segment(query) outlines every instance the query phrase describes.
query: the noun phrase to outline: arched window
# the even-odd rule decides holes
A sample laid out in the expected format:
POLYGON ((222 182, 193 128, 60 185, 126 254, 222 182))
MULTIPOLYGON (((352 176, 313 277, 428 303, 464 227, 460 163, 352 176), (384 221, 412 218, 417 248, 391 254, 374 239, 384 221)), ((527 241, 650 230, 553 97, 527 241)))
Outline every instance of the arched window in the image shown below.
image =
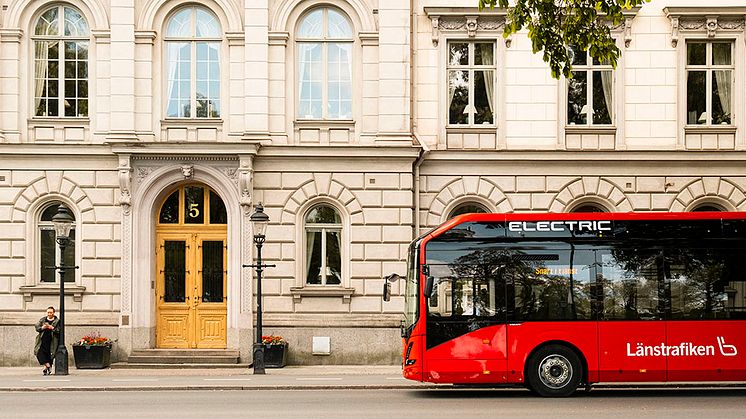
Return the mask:
POLYGON ((321 204, 313 207, 307 212, 304 220, 305 224, 306 270, 306 284, 313 285, 341 285, 341 255, 342 221, 338 212, 333 206, 321 204))
POLYGON ((490 212, 482 205, 477 203, 471 202, 467 202, 459 205, 451 211, 448 218, 450 219, 459 215, 470 213, 485 213, 490 212))
POLYGON ((37 19, 32 38, 34 45, 34 115, 38 117, 84 117, 89 115, 88 88, 88 56, 90 33, 88 25, 81 12, 69 6, 58 5, 48 9, 37 19))
POLYGON ((159 213, 158 222, 159 225, 223 225, 227 224, 227 215, 226 208, 222 199, 211 189, 201 185, 188 185, 182 187, 171 193, 162 205, 159 213))
POLYGON ((697 206, 693 209, 692 208, 692 212, 721 212, 725 211, 723 208, 716 204, 710 203, 704 203, 697 206))
POLYGON ((352 54, 353 34, 352 25, 342 12, 330 7, 315 8, 304 15, 299 24, 296 36, 298 68, 298 106, 297 117, 303 119, 352 119, 352 54))
MULTIPOLYGON (((57 213, 60 203, 58 202, 49 203, 42 211, 38 224, 39 235, 40 267, 40 282, 45 283, 54 283, 58 281, 59 277, 59 272, 53 267, 62 265, 69 266, 75 266, 75 224, 74 222, 69 234, 69 240, 65 248, 65 255, 61 255, 59 247, 56 241, 56 233, 52 221, 52 217, 57 213)), ((75 282, 75 269, 70 269, 65 271, 65 282, 75 282)))
POLYGON ((171 118, 217 118, 221 116, 220 55, 222 36, 220 23, 215 15, 205 7, 193 6, 178 10, 168 21, 165 38, 167 83, 167 102, 166 117, 171 118))
POLYGON ((609 211, 605 208, 604 208, 597 204, 588 203, 584 203, 574 208, 569 212, 574 213, 602 213, 609 211))

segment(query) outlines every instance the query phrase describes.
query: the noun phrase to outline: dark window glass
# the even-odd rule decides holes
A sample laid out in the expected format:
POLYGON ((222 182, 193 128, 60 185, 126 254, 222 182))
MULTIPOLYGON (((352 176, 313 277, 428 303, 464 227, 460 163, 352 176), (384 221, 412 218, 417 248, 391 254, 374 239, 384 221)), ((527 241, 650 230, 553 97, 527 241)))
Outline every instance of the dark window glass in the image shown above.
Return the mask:
POLYGON ((322 283, 322 279, 320 274, 321 268, 322 235, 321 231, 307 231, 306 236, 307 249, 310 249, 307 253, 307 278, 306 283, 317 285, 322 283))
POLYGON ((341 266, 340 243, 341 240, 339 231, 326 231, 326 264, 327 268, 326 277, 326 285, 337 285, 341 284, 341 266))
POLYGON ((47 207, 42 213, 41 217, 41 221, 46 221, 51 222, 53 217, 57 212, 59 208, 59 204, 52 204, 47 207))
POLYGON ((56 271, 54 267, 56 264, 56 250, 55 231, 50 228, 41 230, 41 276, 41 282, 47 282, 52 283, 56 282, 56 277, 55 279, 56 271))
POLYGON ((184 197, 185 202, 184 211, 184 219, 186 224, 204 224, 204 188, 196 186, 189 186, 184 188, 184 197))
POLYGON ((164 302, 185 302, 186 292, 186 243, 183 241, 165 241, 164 246, 164 292, 164 302))
POLYGON ((65 282, 75 282, 75 268, 74 270, 75 262, 75 230, 71 230, 69 234, 69 239, 65 247, 65 251, 63 259, 63 263, 65 267, 70 267, 70 269, 66 269, 64 277, 65 282))
POLYGON ((568 79, 568 103, 567 116, 569 125, 582 125, 587 124, 589 110, 587 100, 588 71, 574 71, 572 78, 568 79))
POLYGON ((609 254, 602 255, 601 262, 601 275, 600 280, 604 285, 604 318, 614 320, 654 320, 663 318, 662 312, 666 305, 665 301, 660 301, 664 294, 663 260, 661 251, 645 249, 645 245, 641 244, 639 248, 635 247, 614 248, 609 254))
POLYGON ((306 217, 306 223, 323 224, 341 224, 341 219, 337 211, 332 207, 325 205, 319 205, 311 210, 306 217))
POLYGON ((159 222, 162 224, 178 224, 179 220, 179 191, 177 190, 170 195, 164 203, 161 209, 159 217, 159 222))
POLYGON ((691 125, 704 124, 708 124, 708 117, 706 111, 706 71, 689 71, 687 75, 687 123, 691 125))
POLYGON ((450 218, 460 215, 470 213, 487 213, 488 211, 481 205, 473 203, 466 203, 458 206, 452 211, 449 217, 450 218))
POLYGON ((218 303, 223 301, 224 267, 224 258, 223 253, 225 244, 221 241, 204 241, 202 244, 202 302, 213 302, 218 303))
POLYGON ((687 65, 706 65, 706 43, 702 43, 689 42, 687 45, 687 65))
POLYGON ((571 212, 576 213, 600 213, 607 212, 606 210, 596 205, 590 204, 583 204, 573 209, 571 212))
POLYGON ((723 210, 722 208, 711 204, 705 204, 699 206, 692 210, 692 212, 722 212, 723 210))
POLYGON ((220 197, 214 192, 210 190, 210 224, 227 224, 227 216, 226 209, 224 203, 220 197))

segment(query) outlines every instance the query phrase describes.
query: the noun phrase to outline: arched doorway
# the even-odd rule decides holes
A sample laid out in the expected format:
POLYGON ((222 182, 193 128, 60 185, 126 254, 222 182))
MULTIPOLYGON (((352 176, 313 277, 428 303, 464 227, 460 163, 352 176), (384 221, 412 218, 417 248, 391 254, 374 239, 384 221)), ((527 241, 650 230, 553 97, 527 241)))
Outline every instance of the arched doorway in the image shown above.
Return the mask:
POLYGON ((227 254, 227 213, 223 201, 213 190, 202 184, 190 184, 179 187, 162 202, 156 222, 156 340, 158 348, 226 348, 227 338, 227 272, 226 268, 227 254))

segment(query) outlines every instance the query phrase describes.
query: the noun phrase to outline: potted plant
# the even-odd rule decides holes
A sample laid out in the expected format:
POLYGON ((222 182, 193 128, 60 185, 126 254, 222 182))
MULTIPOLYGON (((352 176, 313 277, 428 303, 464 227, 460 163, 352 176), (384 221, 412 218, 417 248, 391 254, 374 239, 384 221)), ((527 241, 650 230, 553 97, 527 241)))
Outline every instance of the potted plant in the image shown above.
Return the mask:
POLYGON ((281 336, 275 335, 269 335, 265 336, 262 336, 262 342, 265 347, 264 355, 265 367, 268 368, 280 368, 285 366, 287 362, 287 350, 288 344, 281 336))
POLYGON ((99 369, 109 367, 111 360, 112 345, 116 341, 102 336, 97 332, 82 337, 81 339, 73 344, 73 352, 76 369, 99 369))

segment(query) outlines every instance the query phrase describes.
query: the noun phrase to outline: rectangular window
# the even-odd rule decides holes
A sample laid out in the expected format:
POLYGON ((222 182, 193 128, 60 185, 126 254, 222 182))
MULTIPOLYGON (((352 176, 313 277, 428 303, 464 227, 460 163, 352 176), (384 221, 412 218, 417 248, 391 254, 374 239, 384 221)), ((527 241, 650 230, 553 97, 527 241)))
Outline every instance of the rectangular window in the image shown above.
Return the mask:
POLYGON ((61 256, 59 246, 56 240, 56 234, 52 226, 45 226, 40 228, 40 282, 45 283, 54 283, 59 281, 59 270, 55 268, 63 264, 72 268, 66 270, 64 277, 66 283, 70 283, 75 282, 75 244, 75 230, 71 228, 69 239, 65 249, 64 261, 61 256))
POLYGON ((494 125, 495 101, 495 76, 496 72, 495 55, 495 43, 487 41, 448 41, 448 48, 447 78, 448 82, 448 125, 471 126, 494 125))
POLYGON ((573 59, 573 67, 572 78, 568 79, 567 88, 567 125, 612 125, 614 118, 613 96, 614 82, 614 75, 612 66, 607 63, 601 63, 598 59, 590 57, 588 53, 575 47, 571 47, 573 59))
POLYGON ((686 84, 687 106, 687 125, 730 125, 732 121, 732 97, 734 68, 733 59, 733 49, 734 43, 730 41, 692 41, 686 43, 686 84))

